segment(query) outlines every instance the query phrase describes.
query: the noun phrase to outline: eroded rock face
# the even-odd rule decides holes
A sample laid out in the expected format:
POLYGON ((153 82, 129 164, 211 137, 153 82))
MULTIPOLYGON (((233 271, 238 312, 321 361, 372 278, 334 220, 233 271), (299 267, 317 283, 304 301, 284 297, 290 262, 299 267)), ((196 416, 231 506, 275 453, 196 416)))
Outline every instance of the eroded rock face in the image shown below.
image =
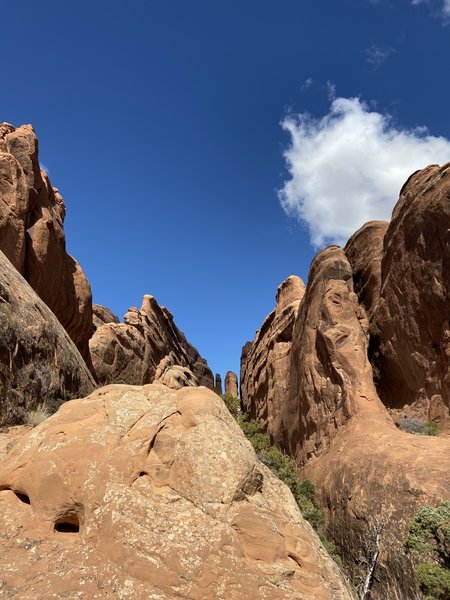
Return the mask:
POLYGON ((391 409, 401 409, 412 406, 421 410, 425 418, 449 417, 450 404, 450 258, 450 163, 441 167, 433 165, 412 175, 403 187, 384 240, 384 253, 381 265, 381 284, 380 299, 371 321, 371 358, 374 365, 377 386, 382 400, 391 409))
POLYGON ((349 240, 344 249, 345 254, 352 268, 352 274, 354 290, 357 294, 360 302, 364 307, 369 317, 378 303, 381 285, 381 263, 383 255, 383 247, 384 239, 389 223, 385 221, 370 221, 361 227, 349 240))
POLYGON ((38 157, 38 141, 31 125, 16 128, 4 122, 0 126, 0 248, 15 267, 26 279, 38 295, 53 312, 66 330, 85 360, 89 364, 88 342, 92 329, 92 301, 90 285, 79 264, 66 253, 63 224, 66 210, 64 202, 57 189, 52 187, 47 175, 40 167, 38 157))
POLYGON ((234 397, 239 397, 238 384, 238 380, 236 375, 234 372, 228 371, 225 378, 225 393, 228 394, 232 395, 234 397))
POLYGON ((215 383, 214 388, 216 392, 219 396, 222 395, 222 382, 220 374, 216 373, 215 378, 215 383))
POLYGON ((115 385, 96 390, 90 397, 63 404, 58 413, 24 436, 10 450, 0 468, 0 521, 2 530, 0 560, 3 591, 24 598, 45 598, 50 590, 57 597, 165 599, 174 598, 240 600, 244 598, 316 600, 347 600, 351 597, 335 565, 326 554, 313 530, 302 518, 288 488, 255 458, 254 451, 216 393, 201 388, 173 391, 159 384, 137 387, 115 385), (16 569, 16 564, 26 564, 26 569, 16 569))
MULTIPOLYGON (((186 369, 185 378, 178 381, 190 381, 189 385, 202 385, 214 390, 213 375, 206 362, 175 325, 172 314, 165 308, 160 306, 152 295, 145 295, 140 310, 131 307, 124 317, 124 323, 107 323, 98 327, 89 343, 92 361, 96 377, 101 384, 112 383, 124 383, 138 385, 154 382, 161 378, 170 367, 176 366, 186 369)), ((173 372, 172 382, 176 377, 173 372)))
POLYGON ((276 307, 268 316, 257 333, 253 342, 248 342, 244 347, 241 359, 241 371, 240 375, 241 389, 241 398, 244 410, 253 418, 258 420, 266 431, 274 438, 278 438, 280 429, 280 416, 281 406, 285 397, 289 375, 291 345, 293 328, 296 314, 303 297, 305 289, 303 281, 295 276, 289 276, 278 288, 276 298, 276 307))
POLYGON ((23 422, 27 412, 43 404, 58 404, 66 400, 89 393, 93 388, 93 380, 80 354, 59 321, 14 267, 0 250, 0 426, 23 422))
POLYGON ((94 331, 99 327, 104 324, 111 323, 120 323, 119 318, 108 308, 104 306, 96 304, 93 304, 93 327, 94 331))

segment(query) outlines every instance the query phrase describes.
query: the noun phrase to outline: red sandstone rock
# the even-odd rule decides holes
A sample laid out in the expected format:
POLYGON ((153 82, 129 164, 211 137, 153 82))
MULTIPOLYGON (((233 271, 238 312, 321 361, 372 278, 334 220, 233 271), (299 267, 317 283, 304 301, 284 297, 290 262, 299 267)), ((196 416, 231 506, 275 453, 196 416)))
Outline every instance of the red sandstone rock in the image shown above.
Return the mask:
POLYGON ((97 304, 93 304, 93 325, 94 331, 99 327, 104 324, 109 323, 119 323, 119 318, 108 308, 97 304))
POLYGON ((268 315, 252 343, 247 343, 243 350, 241 361, 241 397, 244 410, 253 418, 258 419, 262 426, 272 436, 278 436, 280 426, 279 417, 282 403, 286 393, 286 383, 289 376, 290 356, 293 327, 298 308, 303 297, 305 288, 302 280, 295 276, 289 276, 279 287, 277 292, 275 309, 268 315))
POLYGON ((382 270, 380 299, 371 319, 371 358, 375 367, 376 383, 382 400, 389 408, 401 410, 408 406, 421 411, 425 418, 448 417, 450 408, 450 234, 450 163, 441 167, 434 165, 412 175, 403 187, 384 240, 384 253, 381 265, 382 270))
POLYGON ((100 383, 114 383, 143 384, 158 381, 172 365, 188 369, 181 378, 179 370, 171 376, 172 385, 178 380, 180 384, 184 381, 188 385, 202 385, 214 390, 213 376, 206 362, 175 325, 172 314, 165 308, 160 306, 152 295, 145 295, 140 310, 131 307, 124 317, 124 323, 107 323, 97 328, 89 343, 95 374, 100 383), (191 371, 191 377, 187 372, 191 371))
POLYGON ((88 342, 92 328, 92 302, 89 282, 77 262, 66 253, 63 224, 65 213, 65 205, 56 188, 52 188, 47 174, 40 169, 38 158, 38 142, 32 127, 27 125, 17 128, 3 122, 0 126, 0 249, 27 280, 35 291, 53 312, 71 337, 85 360, 89 364, 88 342))
POLYGON ((198 387, 174 391, 160 384, 138 387, 114 385, 96 390, 91 396, 64 404, 56 414, 16 442, 0 466, 0 567, 3 591, 24 599, 62 597, 157 599, 234 600, 250 599, 273 600, 350 600, 352 596, 334 562, 329 558, 309 524, 304 521, 288 488, 257 460, 253 449, 216 393, 198 387))
POLYGON ((238 384, 238 380, 236 375, 234 372, 228 371, 225 378, 225 393, 228 394, 232 395, 234 397, 239 397, 238 384))
POLYGON ((216 392, 219 396, 222 395, 222 382, 220 374, 216 373, 215 377, 215 381, 214 388, 216 392))
POLYGON ((0 426, 24 422, 29 412, 43 405, 50 408, 67 400, 90 392, 93 388, 93 380, 79 352, 58 320, 0 250, 0 426))

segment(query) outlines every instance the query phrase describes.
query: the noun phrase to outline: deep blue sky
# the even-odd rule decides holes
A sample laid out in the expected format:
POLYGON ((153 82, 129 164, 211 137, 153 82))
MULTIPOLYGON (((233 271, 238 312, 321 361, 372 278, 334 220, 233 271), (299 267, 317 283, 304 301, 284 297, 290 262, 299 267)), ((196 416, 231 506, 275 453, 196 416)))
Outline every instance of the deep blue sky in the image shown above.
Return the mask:
POLYGON ((306 230, 282 212, 276 193, 287 177, 282 152, 290 140, 279 124, 288 110, 324 115, 329 109, 326 81, 334 83, 339 96, 375 101, 378 110, 391 113, 400 127, 428 126, 432 134, 450 137, 449 106, 450 29, 439 16, 439 2, 412 7, 411 1, 318 0, 241 0, 87 1, 15 0, 2 6, 2 33, 0 37, 1 119, 17 125, 32 122, 40 139, 40 161, 48 168, 52 184, 59 188, 67 204, 66 233, 68 249, 82 265, 91 282, 95 302, 109 306, 121 318, 129 306, 139 306, 144 293, 151 293, 174 313, 176 322, 207 360, 214 371, 238 370, 241 346, 251 338, 273 305, 276 286, 292 272, 306 279, 313 252, 306 230), (378 68, 368 61, 368 49, 375 46, 389 55, 378 68))

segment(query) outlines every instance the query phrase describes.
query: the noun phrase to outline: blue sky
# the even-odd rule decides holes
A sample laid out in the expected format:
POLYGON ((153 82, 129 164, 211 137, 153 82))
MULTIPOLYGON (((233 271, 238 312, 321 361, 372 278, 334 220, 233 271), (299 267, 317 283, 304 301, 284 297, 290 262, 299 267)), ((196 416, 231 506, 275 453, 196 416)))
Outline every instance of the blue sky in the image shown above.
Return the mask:
POLYGON ((390 213, 405 173, 427 163, 450 161, 449 95, 450 1, 366 0, 239 0, 90 1, 17 0, 2 7, 1 66, 1 119, 15 124, 33 123, 40 140, 40 158, 67 203, 66 231, 68 250, 81 263, 90 280, 95 302, 106 305, 121 317, 130 306, 139 306, 144 293, 151 293, 174 313, 176 322, 216 371, 238 370, 241 349, 273 306, 276 286, 292 272, 306 279, 315 248, 333 240, 343 241, 365 218, 382 218, 390 213))

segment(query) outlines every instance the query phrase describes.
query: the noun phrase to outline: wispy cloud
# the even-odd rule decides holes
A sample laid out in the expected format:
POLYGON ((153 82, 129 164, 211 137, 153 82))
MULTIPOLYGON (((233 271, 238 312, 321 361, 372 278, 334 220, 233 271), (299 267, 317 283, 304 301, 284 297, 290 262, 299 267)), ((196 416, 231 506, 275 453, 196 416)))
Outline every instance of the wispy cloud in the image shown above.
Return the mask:
POLYGON ((329 113, 318 119, 306 113, 288 116, 281 122, 282 128, 290 134, 290 143, 284 153, 289 178, 279 192, 279 199, 285 212, 307 225, 312 243, 316 248, 331 242, 344 243, 353 232, 368 220, 377 219, 389 219, 401 187, 411 173, 431 163, 444 163, 450 160, 450 139, 430 135, 426 128, 400 129, 395 127, 389 115, 373 111, 358 98, 338 98, 332 100, 329 113))
POLYGON ((446 23, 450 21, 450 0, 437 0, 439 1, 431 0, 411 0, 412 4, 416 6, 418 5, 425 4, 429 5, 430 9, 436 14, 442 17, 446 23))
POLYGON ((373 70, 379 69, 394 52, 395 54, 395 49, 390 47, 380 47, 374 44, 366 49, 366 59, 367 63, 371 66, 373 70))
POLYGON ((309 88, 310 88, 313 83, 313 79, 310 77, 308 77, 303 83, 301 87, 301 89, 305 90, 309 88))

